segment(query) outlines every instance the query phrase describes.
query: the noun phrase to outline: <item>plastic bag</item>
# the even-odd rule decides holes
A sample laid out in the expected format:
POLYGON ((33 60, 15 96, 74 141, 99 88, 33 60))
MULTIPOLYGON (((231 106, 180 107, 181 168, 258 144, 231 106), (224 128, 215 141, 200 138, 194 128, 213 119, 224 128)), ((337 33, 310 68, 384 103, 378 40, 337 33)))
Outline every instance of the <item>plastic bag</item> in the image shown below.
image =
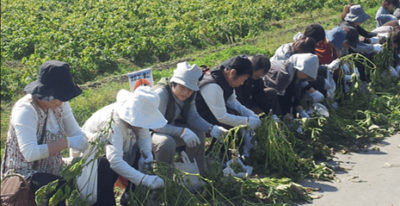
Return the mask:
POLYGON ((241 160, 237 158, 238 159, 233 159, 229 160, 226 164, 227 165, 226 168, 223 169, 223 173, 226 177, 227 176, 231 175, 236 177, 243 178, 252 174, 253 167, 244 165, 242 161, 241 160))
MULTIPOLYGON (((193 162, 192 163, 186 153, 183 150, 181 153, 182 161, 184 162, 175 162, 174 165, 175 168, 188 173, 195 174, 199 174, 199 169, 196 161, 195 158, 193 162)), ((191 190, 195 190, 201 187, 205 184, 198 176, 191 175, 187 175, 185 178, 185 184, 190 187, 191 190)))

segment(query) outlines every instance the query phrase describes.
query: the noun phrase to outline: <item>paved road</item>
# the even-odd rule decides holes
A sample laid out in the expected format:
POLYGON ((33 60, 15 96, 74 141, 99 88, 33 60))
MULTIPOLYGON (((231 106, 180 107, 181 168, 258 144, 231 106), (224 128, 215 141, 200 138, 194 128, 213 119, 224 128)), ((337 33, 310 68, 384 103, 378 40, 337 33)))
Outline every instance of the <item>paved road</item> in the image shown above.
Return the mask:
POLYGON ((314 199, 312 203, 302 205, 331 206, 400 206, 400 133, 384 140, 380 144, 372 146, 368 151, 359 153, 343 154, 337 154, 334 160, 340 163, 340 166, 347 170, 337 173, 337 180, 332 182, 322 182, 318 181, 314 182, 307 181, 302 185, 321 188, 321 190, 313 193, 314 196, 322 196, 318 199, 314 199))

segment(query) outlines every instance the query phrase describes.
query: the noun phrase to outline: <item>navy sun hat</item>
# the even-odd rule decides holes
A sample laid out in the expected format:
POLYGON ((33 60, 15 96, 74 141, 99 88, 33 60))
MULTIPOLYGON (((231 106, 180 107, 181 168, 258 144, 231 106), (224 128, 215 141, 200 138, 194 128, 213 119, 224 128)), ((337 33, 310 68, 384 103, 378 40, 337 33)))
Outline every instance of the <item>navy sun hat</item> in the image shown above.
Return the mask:
POLYGON ((50 100, 54 98, 64 102, 68 101, 82 93, 82 90, 73 82, 72 77, 70 72, 70 68, 68 64, 60 61, 51 60, 47 61, 40 66, 39 72, 37 80, 32 82, 25 87, 24 91, 31 94, 41 100, 50 100))
POLYGON ((326 32, 326 36, 327 40, 333 44, 337 49, 341 49, 345 40, 346 36, 346 32, 340 27, 336 27, 326 32))
POLYGON ((347 13, 344 19, 345 21, 352 22, 362 23, 369 19, 371 17, 367 14, 366 14, 362 6, 360 5, 354 5, 350 7, 349 12, 350 13, 347 13))

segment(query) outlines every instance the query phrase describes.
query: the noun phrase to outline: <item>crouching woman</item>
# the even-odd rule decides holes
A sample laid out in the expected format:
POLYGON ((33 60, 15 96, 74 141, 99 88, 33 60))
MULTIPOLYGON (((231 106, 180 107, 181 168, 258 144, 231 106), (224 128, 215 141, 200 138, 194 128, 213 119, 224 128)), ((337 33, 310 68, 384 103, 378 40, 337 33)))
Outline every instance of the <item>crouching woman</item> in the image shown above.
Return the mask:
MULTIPOLYGON (((48 61, 40 66, 39 74, 37 80, 27 85, 24 90, 29 93, 17 101, 12 110, 11 116, 10 127, 7 138, 1 168, 2 182, 6 179, 8 174, 18 174, 24 177, 29 184, 32 194, 41 187, 57 179, 62 182, 62 178, 59 175, 63 165, 61 151, 67 148, 72 148, 82 151, 86 149, 88 144, 85 136, 74 117, 68 101, 82 93, 80 88, 73 81, 70 72, 70 68, 67 63, 58 61, 48 61)), ((49 198, 54 194, 51 194, 44 199, 43 205, 48 205, 49 198)), ((19 205, 17 202, 13 202, 9 205, 19 205)), ((15 201, 25 201, 16 197, 15 201)), ((31 203, 26 202, 21 205, 31 205, 31 203)), ((58 204, 65 205, 65 201, 58 204)), ((2 192, 4 188, 2 183, 2 192)), ((2 201, 5 202, 2 196, 2 201)))
MULTIPOLYGON (((135 158, 140 154, 144 160, 144 162, 149 164, 153 162, 153 156, 151 150, 151 136, 148 128, 159 128, 165 125, 166 121, 158 109, 160 99, 148 86, 140 86, 132 93, 125 90, 120 90, 117 95, 116 102, 105 107, 94 113, 84 124, 83 129, 90 141, 93 142, 99 138, 105 142, 105 154, 96 161, 92 161, 83 169, 82 174, 78 179, 77 183, 81 193, 81 197, 88 200, 89 203, 96 205, 116 205, 113 186, 119 175, 125 178, 135 185, 143 185, 152 189, 159 188, 164 186, 164 180, 157 176, 145 174, 135 169, 139 158, 135 158), (111 126, 110 132, 106 129, 111 126)), ((84 154, 84 156, 90 156, 95 154, 84 154)), ((126 193, 132 188, 129 186, 126 193)))
POLYGON ((153 150, 156 160, 172 164, 174 159, 174 155, 177 148, 184 146, 186 152, 191 160, 195 159, 198 165, 200 173, 204 175, 207 169, 206 168, 204 153, 205 133, 209 132, 215 139, 227 132, 227 130, 219 126, 210 124, 201 117, 197 111, 195 104, 196 93, 199 89, 198 85, 199 79, 203 72, 195 65, 190 65, 186 62, 182 62, 178 64, 173 76, 168 81, 163 84, 161 82, 155 91, 160 98, 160 104, 159 108, 169 122, 163 128, 155 129, 152 138, 153 146, 153 150))

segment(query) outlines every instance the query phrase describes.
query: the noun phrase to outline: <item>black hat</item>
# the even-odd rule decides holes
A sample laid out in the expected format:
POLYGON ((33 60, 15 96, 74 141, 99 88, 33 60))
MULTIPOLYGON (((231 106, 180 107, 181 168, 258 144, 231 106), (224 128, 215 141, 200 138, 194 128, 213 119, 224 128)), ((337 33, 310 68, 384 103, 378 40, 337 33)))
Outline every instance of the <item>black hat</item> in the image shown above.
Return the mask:
POLYGON ((59 100, 64 102, 68 101, 82 93, 82 90, 73 82, 72 77, 70 72, 70 68, 68 64, 60 61, 51 60, 44 63, 40 66, 38 77, 36 81, 32 82, 25 87, 24 91, 31 94, 41 100, 47 100, 51 97, 59 100))
POLYGON ((347 30, 345 41, 345 43, 349 44, 351 47, 356 48, 359 41, 359 34, 357 30, 353 27, 347 27, 346 26, 345 31, 347 30))

